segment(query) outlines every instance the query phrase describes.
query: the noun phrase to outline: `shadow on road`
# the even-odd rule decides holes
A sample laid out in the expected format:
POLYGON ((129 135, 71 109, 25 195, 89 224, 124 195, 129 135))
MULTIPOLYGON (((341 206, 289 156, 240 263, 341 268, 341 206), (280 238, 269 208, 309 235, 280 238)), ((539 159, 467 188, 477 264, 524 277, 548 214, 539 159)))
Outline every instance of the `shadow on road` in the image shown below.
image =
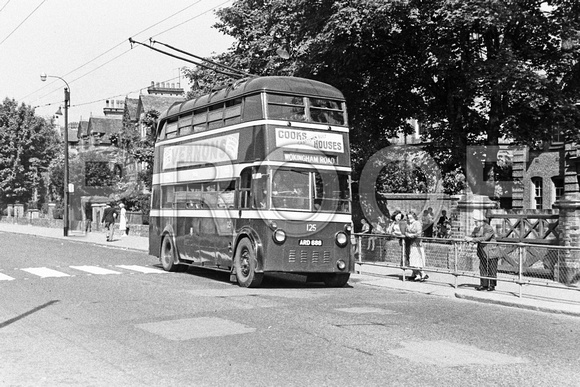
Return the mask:
POLYGON ((51 305, 59 302, 59 300, 53 300, 34 308, 31 310, 11 319, 7 320, 4 322, 0 323, 0 329, 5 327, 19 320, 39 311, 51 305))

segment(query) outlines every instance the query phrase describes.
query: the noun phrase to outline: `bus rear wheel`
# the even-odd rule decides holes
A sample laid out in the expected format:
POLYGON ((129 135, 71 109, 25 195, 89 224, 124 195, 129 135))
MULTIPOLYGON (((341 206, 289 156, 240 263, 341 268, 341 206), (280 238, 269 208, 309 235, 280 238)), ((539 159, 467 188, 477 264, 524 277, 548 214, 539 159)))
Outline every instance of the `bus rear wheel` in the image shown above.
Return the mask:
POLYGON ((326 274, 324 277, 324 282, 327 287, 342 287, 347 284, 350 277, 350 273, 334 273, 332 274, 326 274))
POLYGON ((165 271, 171 272, 180 271, 180 265, 176 264, 176 255, 175 257, 176 252, 172 241, 169 236, 165 236, 162 241, 160 259, 162 266, 165 271))
POLYGON ((263 278, 263 273, 256 273, 257 263, 256 253, 252 244, 249 239, 246 238, 241 240, 236 250, 235 261, 236 278, 239 285, 243 287, 259 287, 263 278))

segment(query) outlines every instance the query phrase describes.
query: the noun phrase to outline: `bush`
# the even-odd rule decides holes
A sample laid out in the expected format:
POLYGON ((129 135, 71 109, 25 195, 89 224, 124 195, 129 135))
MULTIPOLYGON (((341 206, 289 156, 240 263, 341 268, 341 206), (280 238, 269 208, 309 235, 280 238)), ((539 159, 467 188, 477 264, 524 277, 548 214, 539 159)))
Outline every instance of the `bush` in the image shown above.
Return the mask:
POLYGON ((56 219, 63 219, 64 211, 64 207, 62 203, 61 202, 57 202, 55 207, 53 211, 53 218, 56 219))

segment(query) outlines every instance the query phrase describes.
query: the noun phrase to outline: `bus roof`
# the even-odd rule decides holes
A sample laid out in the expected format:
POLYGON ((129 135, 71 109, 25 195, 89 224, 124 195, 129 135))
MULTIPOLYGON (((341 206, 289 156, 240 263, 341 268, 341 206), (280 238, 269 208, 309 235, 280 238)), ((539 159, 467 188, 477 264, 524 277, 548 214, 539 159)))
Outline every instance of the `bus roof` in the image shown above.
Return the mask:
POLYGON ((173 104, 167 111, 161 114, 159 122, 165 120, 168 116, 172 116, 191 111, 217 102, 236 98, 241 96, 263 91, 295 94, 344 101, 344 96, 337 88, 322 82, 304 78, 284 76, 267 76, 261 77, 249 78, 236 82, 232 85, 211 93, 180 103, 173 104))

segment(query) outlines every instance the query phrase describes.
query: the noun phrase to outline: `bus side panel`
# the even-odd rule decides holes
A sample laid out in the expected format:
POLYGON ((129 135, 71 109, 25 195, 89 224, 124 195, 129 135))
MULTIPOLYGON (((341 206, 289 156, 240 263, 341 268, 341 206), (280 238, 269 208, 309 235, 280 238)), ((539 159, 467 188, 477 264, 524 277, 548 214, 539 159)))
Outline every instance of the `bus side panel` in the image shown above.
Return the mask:
POLYGON ((180 217, 176 219, 177 223, 177 229, 176 227, 178 249, 181 260, 185 260, 189 263, 200 261, 199 256, 199 224, 198 219, 186 217, 180 217))
POLYGON ((161 236, 160 223, 160 217, 149 217, 149 254, 156 257, 160 257, 161 236))
POLYGON ((200 218, 199 221, 200 226, 199 231, 199 248, 203 266, 214 267, 220 269, 228 270, 232 268, 233 257, 232 244, 234 232, 234 220, 226 216, 221 215, 209 218, 200 218))

